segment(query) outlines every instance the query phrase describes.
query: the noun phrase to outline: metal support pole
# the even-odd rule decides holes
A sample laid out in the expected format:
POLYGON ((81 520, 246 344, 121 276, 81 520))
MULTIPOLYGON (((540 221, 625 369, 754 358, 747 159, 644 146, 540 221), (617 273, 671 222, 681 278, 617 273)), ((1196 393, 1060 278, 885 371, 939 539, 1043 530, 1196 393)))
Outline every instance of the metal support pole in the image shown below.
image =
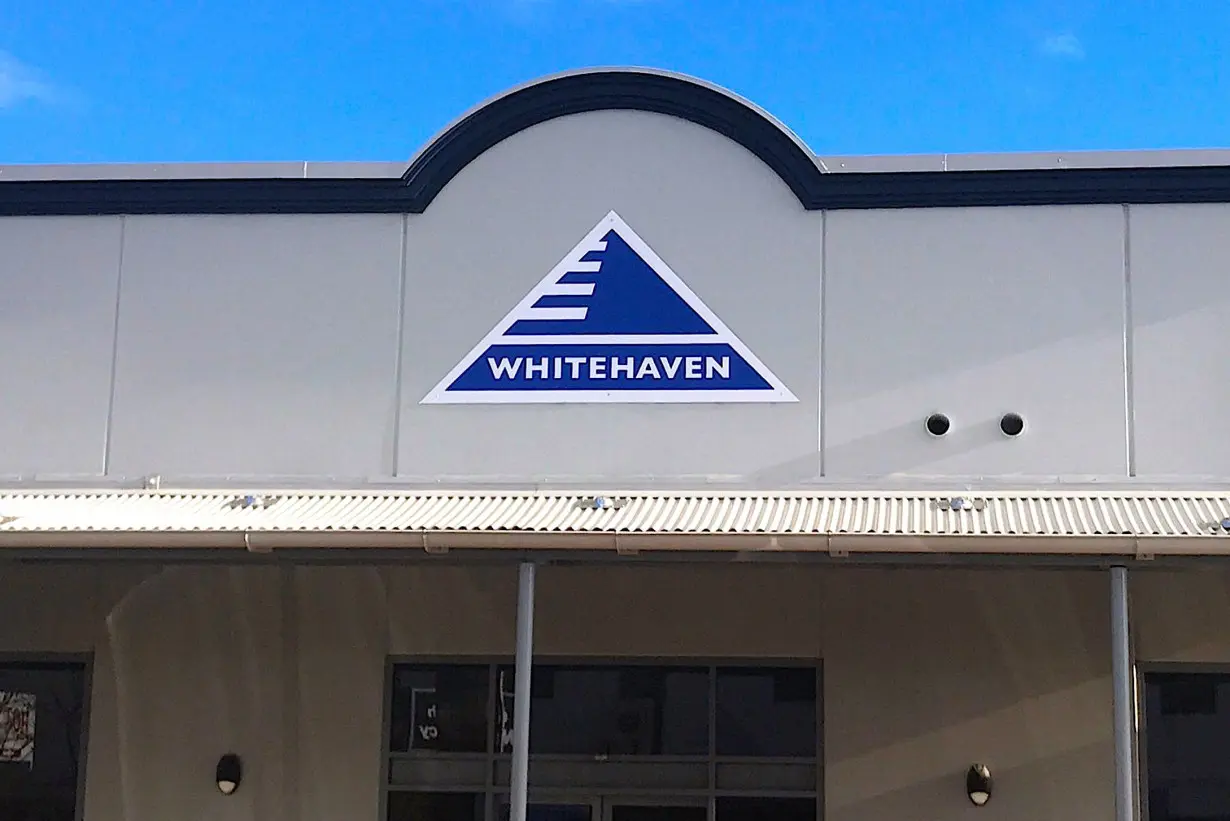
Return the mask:
POLYGON ((1127 573, 1125 566, 1111 567, 1111 617, 1115 779, 1115 821, 1135 821, 1135 785, 1133 761, 1133 737, 1134 733, 1133 706, 1133 666, 1131 657, 1127 573))
POLYGON ((533 630, 535 587, 535 564, 523 561, 519 569, 518 606, 517 614, 513 729, 512 737, 511 796, 510 821, 526 821, 528 801, 528 770, 532 664, 533 648, 533 630))

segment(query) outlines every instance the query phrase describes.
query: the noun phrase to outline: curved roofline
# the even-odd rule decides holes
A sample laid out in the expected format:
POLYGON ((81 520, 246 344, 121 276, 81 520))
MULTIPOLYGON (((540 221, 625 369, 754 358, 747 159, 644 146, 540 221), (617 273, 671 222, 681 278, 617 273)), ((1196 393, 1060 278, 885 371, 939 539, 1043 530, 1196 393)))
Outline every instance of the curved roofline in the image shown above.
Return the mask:
POLYGON ((421 213, 455 176, 490 148, 521 131, 562 116, 603 110, 633 110, 675 116, 714 131, 737 142, 771 168, 806 208, 814 197, 824 172, 810 149, 787 127, 755 104, 717 85, 686 75, 656 69, 609 67, 567 71, 532 80, 501 93, 477 105, 450 124, 414 157, 401 179, 407 187, 412 211, 421 213))
POLYGON ((635 110, 675 116, 727 136, 757 156, 775 172, 807 210, 1115 204, 1230 203, 1230 152, 1225 150, 1090 152, 989 155, 935 155, 886 157, 818 157, 786 126, 755 104, 719 86, 690 76, 652 68, 580 68, 525 82, 478 104, 441 131, 408 163, 238 163, 0 167, 0 216, 75 216, 185 214, 420 214, 458 173, 487 150, 524 129, 569 114, 603 110, 635 110))

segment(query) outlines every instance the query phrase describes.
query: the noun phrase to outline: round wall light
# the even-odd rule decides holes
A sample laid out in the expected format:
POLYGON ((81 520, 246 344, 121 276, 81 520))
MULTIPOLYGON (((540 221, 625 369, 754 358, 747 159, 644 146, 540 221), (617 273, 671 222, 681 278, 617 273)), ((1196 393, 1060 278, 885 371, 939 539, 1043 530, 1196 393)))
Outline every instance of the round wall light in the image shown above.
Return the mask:
POLYGON ((947 434, 951 426, 950 418, 946 415, 941 413, 933 413, 926 418, 925 425, 927 432, 934 436, 938 437, 947 434))
POLYGON ((992 792, 992 780, 989 768, 982 764, 974 764, 968 770, 966 776, 966 792, 971 802, 976 806, 983 806, 990 800, 992 792))
POLYGON ((237 755, 228 753, 220 758, 216 767, 216 784, 219 791, 225 795, 231 795, 238 789, 242 781, 242 763, 237 755))
POLYGON ((1021 434, 1024 430, 1025 426, 1025 422, 1022 416, 1016 413, 1007 413, 1002 416, 999 424, 1001 432, 1008 437, 1015 437, 1021 434))

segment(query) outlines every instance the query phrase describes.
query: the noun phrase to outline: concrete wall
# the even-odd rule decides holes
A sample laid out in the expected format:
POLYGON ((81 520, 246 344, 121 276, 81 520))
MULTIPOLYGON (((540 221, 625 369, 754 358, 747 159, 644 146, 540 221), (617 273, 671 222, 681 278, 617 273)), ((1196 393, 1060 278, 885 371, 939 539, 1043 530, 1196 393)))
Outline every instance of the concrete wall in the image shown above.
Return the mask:
POLYGON ((769 169, 742 147, 704 128, 662 115, 611 110, 560 118, 509 137, 465 168, 422 215, 48 218, 0 218, 0 272, 7 286, 0 336, 10 354, 0 364, 7 399, 0 408, 0 479, 134 477, 151 474, 198 483, 224 477, 358 480, 640 483, 709 480, 757 486, 914 476, 1148 479, 1220 475, 1230 446, 1216 428, 1230 388, 1215 373, 1215 354, 1230 343, 1218 288, 1230 221, 1230 206, 1115 206, 807 212, 769 169), (609 210, 615 209, 800 400, 774 405, 420 405, 420 400, 609 210), (921 423, 934 410, 950 415, 954 429, 942 440, 928 436, 921 423), (1009 410, 1025 416, 1026 435, 1008 440, 995 424, 1009 410))
MULTIPOLYGON (((762 656, 824 659, 827 821, 919 818, 1073 819, 1109 818, 1113 808, 1107 575, 1097 572, 838 570, 700 566, 669 568, 544 568, 539 578, 538 649, 544 655, 762 656), (996 773, 996 798, 976 811, 963 796, 962 772, 973 761, 986 761, 996 773)), ((384 664, 389 654, 512 654, 516 580, 513 568, 405 567, 401 568, 135 569, 10 568, 0 580, 0 650, 89 651, 96 653, 85 821, 150 821, 170 819, 321 821, 377 818, 384 664), (249 772, 243 790, 229 801, 216 794, 211 769, 220 753, 242 753, 249 772)), ((1137 647, 1142 661, 1230 660, 1230 646, 1214 627, 1230 616, 1230 574, 1139 574, 1132 578, 1137 647)))

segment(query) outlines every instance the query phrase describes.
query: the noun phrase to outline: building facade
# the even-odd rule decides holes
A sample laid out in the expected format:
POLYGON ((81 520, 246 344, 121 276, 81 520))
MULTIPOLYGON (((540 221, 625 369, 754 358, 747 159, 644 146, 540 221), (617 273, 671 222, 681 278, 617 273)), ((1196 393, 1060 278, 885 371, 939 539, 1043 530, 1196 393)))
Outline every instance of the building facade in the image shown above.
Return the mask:
POLYGON ((512 817, 561 821, 879 821, 883 819, 1208 819, 1229 817, 1230 574, 1222 558, 1230 532, 1230 442, 1220 429, 1230 398, 1218 353, 1230 339, 1217 286, 1230 245, 1230 164, 1222 153, 821 158, 755 105, 702 81, 652 70, 591 70, 544 78, 488 100, 449 125, 409 163, 0 167, 0 267, 5 285, 0 444, 0 817, 17 821, 474 821, 512 817))

